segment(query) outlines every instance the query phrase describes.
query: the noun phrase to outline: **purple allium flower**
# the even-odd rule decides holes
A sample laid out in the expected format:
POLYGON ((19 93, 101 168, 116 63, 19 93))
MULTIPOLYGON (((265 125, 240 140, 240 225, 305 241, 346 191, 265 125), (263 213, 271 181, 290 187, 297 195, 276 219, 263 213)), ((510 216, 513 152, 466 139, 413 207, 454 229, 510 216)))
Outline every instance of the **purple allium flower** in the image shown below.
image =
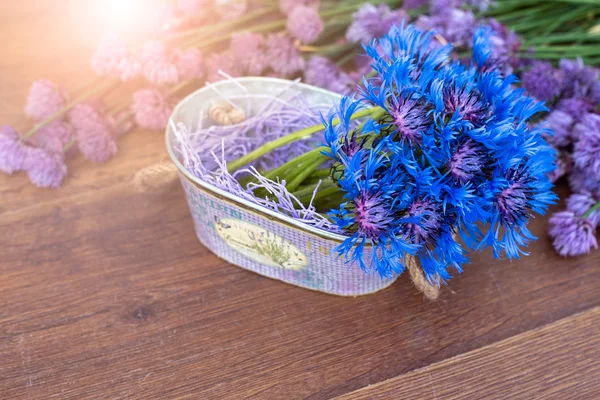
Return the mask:
POLYGON ((448 164, 450 172, 455 179, 462 183, 465 183, 473 180, 477 174, 481 174, 485 166, 485 152, 482 146, 470 139, 468 139, 458 146, 452 155, 448 164))
POLYGON ((358 43, 368 43, 375 38, 385 35, 393 25, 398 25, 404 20, 409 20, 408 15, 401 9, 392 11, 387 4, 383 4, 376 6, 369 4, 364 4, 358 11, 353 14, 353 20, 346 33, 346 37, 348 41, 358 43))
MULTIPOLYGON (((582 217, 597 203, 600 201, 600 200, 593 197, 591 193, 584 191, 584 192, 572 194, 567 200, 567 210, 572 212, 576 214, 577 216, 582 217)), ((587 218, 595 229, 600 225, 600 210, 594 210, 587 218)))
POLYGON ((553 246, 558 253, 562 256, 577 256, 587 254, 594 248, 597 249, 598 245, 593 225, 589 220, 579 217, 571 211, 562 211, 551 216, 549 220, 549 235, 553 240, 553 246))
POLYGON ((568 114, 573 117, 574 121, 580 121, 584 115, 592 111, 593 107, 590 103, 583 99, 575 98, 569 98, 565 99, 561 99, 556 108, 568 114))
POLYGON ((322 32, 324 28, 324 24, 317 11, 313 7, 305 6, 297 6, 289 13, 286 25, 286 27, 291 36, 301 41, 302 43, 307 44, 314 42, 322 32))
POLYGON ((187 15, 191 15, 199 13, 205 9, 205 8, 210 6, 210 0, 177 0, 176 5, 176 9, 182 14, 187 15))
POLYGON ((108 35, 102 39, 91 59, 91 66, 94 72, 101 76, 112 75, 118 70, 122 60, 127 59, 129 55, 129 51, 125 43, 115 35, 108 35))
POLYGON ((404 0, 402 6, 407 10, 409 10, 425 6, 429 3, 429 0, 404 0))
POLYGON ((143 73, 145 78, 150 82, 156 85, 173 85, 178 83, 180 79, 180 74, 177 66, 175 57, 169 52, 164 44, 158 41, 153 40, 147 42, 143 45, 140 58, 143 64, 143 73))
POLYGON ((521 47, 522 42, 518 35, 511 30, 505 25, 492 18, 488 20, 488 24, 494 33, 490 40, 492 46, 491 51, 490 59, 489 63, 499 69, 505 77, 513 73, 513 69, 520 65, 521 59, 518 53, 521 47))
POLYGON ((176 65, 180 75, 184 79, 194 80, 195 79, 200 79, 204 74, 204 64, 202 55, 198 49, 193 49, 183 50, 177 49, 175 52, 176 65))
POLYGON ((73 129, 69 124, 59 120, 54 120, 38 130, 33 137, 33 142, 39 147, 41 147, 47 150, 62 151, 63 147, 69 143, 74 137, 73 129), (55 147, 59 145, 59 149, 55 147))
POLYGON ((434 14, 439 14, 446 13, 450 10, 461 7, 462 0, 430 0, 430 13, 436 15, 434 14))
POLYGON ((133 100, 132 109, 135 115, 135 122, 141 127, 156 131, 161 131, 165 129, 171 114, 171 109, 166 99, 159 91, 152 89, 137 90, 133 95, 133 100))
POLYGON ((242 75, 241 65, 237 61, 235 55, 230 51, 223 51, 225 52, 211 54, 207 62, 207 81, 214 82, 225 79, 218 71, 221 71, 233 77, 237 77, 242 75))
POLYGON ((591 68, 585 66, 581 58, 574 60, 561 59, 559 66, 564 76, 563 90, 565 97, 585 97, 592 91, 598 80, 597 72, 591 68))
POLYGON ((259 75, 267 68, 267 62, 265 54, 265 40, 263 36, 256 33, 245 31, 246 32, 235 33, 232 35, 230 49, 238 63, 245 72, 250 75, 259 75))
POLYGON ((600 106, 600 81, 597 81, 592 87, 589 94, 589 97, 592 102, 594 106, 600 106))
POLYGON ((95 163, 99 163, 104 162, 116 154, 117 150, 116 140, 109 123, 103 116, 99 114, 93 106, 89 104, 82 103, 75 106, 69 114, 70 121, 75 131, 77 139, 78 148, 85 158, 95 163))
POLYGON ((283 34, 272 34, 268 36, 266 43, 266 56, 273 71, 284 76, 290 76, 304 69, 305 65, 305 62, 301 54, 289 37, 283 34))
POLYGON ((215 7, 218 14, 224 19, 235 19, 239 17, 246 12, 248 6, 246 0, 215 0, 215 7))
POLYGON ((548 174, 548 176, 551 182, 554 183, 562 177, 567 174, 572 170, 572 158, 569 152, 556 149, 553 149, 557 152, 556 163, 556 168, 548 174))
POLYGON ((572 133, 574 121, 570 115, 560 110, 554 110, 548 115, 547 122, 550 128, 554 132, 554 136, 548 137, 548 141, 558 147, 565 147, 572 143, 572 133))
POLYGON ((577 166, 585 171, 589 174, 595 176, 598 181, 600 181, 600 115, 589 113, 584 116, 579 124, 575 126, 573 134, 576 139, 574 147, 574 161, 577 166))
POLYGON ((585 170, 575 167, 574 167, 568 175, 568 179, 570 188, 572 192, 581 192, 586 191, 592 193, 595 197, 600 198, 600 181, 594 176, 590 174, 585 170))
POLYGON ((421 28, 435 30, 439 34, 447 41, 458 47, 470 46, 476 24, 476 18, 472 12, 458 9, 452 9, 442 14, 431 16, 427 16, 423 15, 418 18, 416 25, 421 28))
POLYGON ((319 8, 320 0, 279 0, 279 5, 280 11, 284 14, 289 14, 295 7, 300 6, 309 6, 317 9, 319 8))
POLYGON ((385 231, 392 224, 394 220, 393 216, 383 200, 376 194, 363 191, 358 195, 354 201, 355 210, 354 211, 354 218, 358 231, 367 238, 373 239, 377 239, 381 232, 385 231))
MULTIPOLYGON (((41 188, 56 188, 61 185, 67 173, 67 168, 64 161, 64 154, 61 149, 57 151, 52 149, 33 147, 28 147, 25 158, 24 167, 32 183, 41 188)), ((59 145, 53 145, 54 149, 59 145)))
POLYGON ((24 162, 26 155, 26 146, 21 140, 19 135, 11 126, 5 125, 0 128, 0 170, 8 175, 23 169, 24 162))
POLYGON ((67 101, 65 93, 55 84, 47 80, 38 80, 33 82, 28 95, 25 110, 27 116, 37 121, 41 121, 53 115, 62 109, 65 105, 67 101))
POLYGON ((418 218, 420 222, 414 223, 408 223, 406 226, 406 232, 405 232, 414 244, 420 244, 424 243, 429 245, 433 244, 440 234, 442 229, 443 215, 441 208, 436 204, 428 200, 416 199, 410 206, 408 209, 408 218, 418 218))
POLYGON ((550 101, 560 94, 560 90, 562 83, 560 76, 557 70, 555 70, 549 62, 535 61, 530 69, 522 74, 523 87, 532 95, 542 101, 550 101))
POLYGON ((342 94, 347 94, 351 92, 356 84, 345 71, 332 61, 325 57, 319 55, 311 57, 304 72, 305 81, 310 84, 342 94))

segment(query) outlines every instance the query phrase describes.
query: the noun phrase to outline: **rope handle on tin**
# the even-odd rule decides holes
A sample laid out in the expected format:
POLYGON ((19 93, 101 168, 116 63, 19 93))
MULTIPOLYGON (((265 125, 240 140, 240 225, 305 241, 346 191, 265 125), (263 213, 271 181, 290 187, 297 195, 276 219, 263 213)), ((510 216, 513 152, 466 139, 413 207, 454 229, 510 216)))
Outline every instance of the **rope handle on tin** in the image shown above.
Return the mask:
POLYGON ((232 125, 237 124, 243 122, 246 118, 246 114, 244 110, 240 108, 235 107, 230 103, 224 100, 219 100, 212 105, 209 109, 208 114, 211 119, 215 122, 220 125, 232 125))
POLYGON ((410 275, 412 281, 416 288, 421 292, 430 300, 436 300, 439 296, 440 292, 440 288, 436 285, 431 284, 425 277, 421 267, 417 258, 413 256, 408 256, 406 259, 406 267, 410 275))

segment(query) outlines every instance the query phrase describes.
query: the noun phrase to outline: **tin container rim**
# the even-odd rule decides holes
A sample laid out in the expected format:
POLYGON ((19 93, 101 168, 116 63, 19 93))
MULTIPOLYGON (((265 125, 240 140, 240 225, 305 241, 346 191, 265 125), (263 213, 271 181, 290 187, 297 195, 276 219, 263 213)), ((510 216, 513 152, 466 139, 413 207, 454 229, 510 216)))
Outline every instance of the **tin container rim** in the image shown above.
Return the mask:
MULTIPOLYGON (((169 123, 165 132, 165 142, 168 153, 172 161, 183 175, 187 179, 196 185, 223 198, 236 204, 260 213, 285 224, 314 235, 341 242, 349 238, 348 236, 326 231, 303 223, 286 215, 278 213, 238 197, 201 180, 189 172, 179 160, 174 151, 171 142, 170 135, 173 123, 169 123)), ((287 84, 293 84, 298 87, 307 89, 340 99, 343 97, 339 94, 300 82, 294 82, 289 80, 266 77, 242 77, 219 81, 203 87, 189 94, 180 101, 173 110, 170 117, 170 121, 175 121, 175 117, 183 107, 184 107, 198 94, 209 90, 213 87, 248 82, 265 82, 287 84)), ((371 240, 367 240, 365 244, 370 245, 371 240)))

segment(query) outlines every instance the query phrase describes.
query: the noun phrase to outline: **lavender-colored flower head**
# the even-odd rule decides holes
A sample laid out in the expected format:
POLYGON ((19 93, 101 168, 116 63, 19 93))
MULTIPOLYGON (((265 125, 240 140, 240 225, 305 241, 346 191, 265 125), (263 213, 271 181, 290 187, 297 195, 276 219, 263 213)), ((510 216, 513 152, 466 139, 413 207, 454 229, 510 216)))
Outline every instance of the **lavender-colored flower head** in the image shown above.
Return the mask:
POLYGON ((553 240, 553 245, 556 251, 562 256, 578 256, 588 254, 592 248, 598 249, 598 244, 595 235, 595 230, 591 222, 587 219, 581 218, 571 211, 564 211, 553 214, 549 220, 549 235, 553 240))
POLYGON ((470 46, 476 25, 476 19, 473 13, 470 11, 458 9, 451 9, 442 14, 430 16, 421 15, 415 23, 419 28, 429 29, 433 29, 447 41, 458 47, 463 47, 470 46))
POLYGON ((440 14, 446 13, 451 10, 457 8, 461 6, 463 0, 430 0, 430 13, 435 15, 440 14))
POLYGON ((176 7, 177 11, 184 15, 189 15, 198 14, 206 8, 210 6, 210 0, 177 0, 176 7))
POLYGON ((124 81, 130 80, 138 75, 141 70, 141 64, 131 53, 124 42, 115 35, 108 35, 101 41, 91 59, 91 66, 95 73, 102 76, 115 76, 124 81))
MULTIPOLYGON (((56 188, 61 185, 67 173, 67 168, 64 161, 64 154, 62 150, 58 151, 44 148, 30 147, 27 150, 24 165, 24 167, 32 183, 41 188, 56 188)), ((49 146, 53 148, 58 146, 49 146)))
POLYGON ((574 60, 562 59, 560 62, 560 69, 564 76, 563 92, 565 97, 585 97, 592 91, 598 80, 598 74, 594 69, 585 66, 581 58, 574 60))
POLYGON ((296 6, 309 6, 313 8, 318 9, 319 8, 320 0, 279 0, 279 8, 282 13, 288 15, 296 6))
POLYGON ((65 93, 55 84, 47 80, 38 80, 33 82, 28 95, 25 110, 27 116, 37 121, 43 120, 53 115, 62 109, 65 105, 67 101, 65 93))
POLYGON ((572 116, 561 110, 554 110, 549 115, 547 119, 547 123, 549 127, 554 133, 554 135, 548 138, 548 141, 558 147, 565 147, 572 143, 572 133, 574 122, 572 116))
POLYGON ((133 100, 132 109, 135 115, 135 122, 141 127, 156 131, 163 131, 166 127, 171 113, 171 109, 166 99, 159 91, 152 89, 137 90, 133 95, 133 100))
POLYGON ((289 37, 283 34, 272 34, 268 36, 266 43, 266 55, 270 66, 275 72, 284 76, 290 76, 304 69, 305 65, 305 62, 301 54, 289 37))
POLYGON ((23 168, 26 152, 26 146, 21 140, 19 135, 12 127, 5 125, 0 128, 0 171, 9 174, 22 170, 23 168))
POLYGON ((62 151, 63 147, 69 143, 74 137, 73 129, 69 124, 59 120, 54 120, 38 130, 33 138, 34 143, 39 147, 41 147, 47 150, 62 151))
POLYGON ((521 47, 522 42, 518 35, 511 30, 505 25, 492 18, 488 20, 488 25, 495 34, 490 38, 491 46, 490 64, 497 68, 505 76, 511 75, 513 71, 522 61, 518 53, 521 47))
POLYGON ((109 123, 91 104, 77 104, 71 111, 69 115, 70 121, 75 131, 77 139, 78 148, 85 158, 95 163, 99 163, 104 162, 116 154, 117 150, 116 140, 109 123))
POLYGON ((215 0, 215 7, 218 14, 224 19, 235 19, 239 17, 245 13, 248 7, 246 0, 215 0))
POLYGON ((175 52, 176 65, 179 73, 182 78, 188 80, 200 79, 204 74, 204 64, 202 55, 198 49, 193 49, 183 50, 177 49, 175 52))
POLYGON ((402 5, 406 10, 410 10, 425 6, 429 3, 429 0, 405 0, 402 5))
POLYGON ((589 102, 584 99, 574 98, 569 98, 565 99, 561 99, 556 108, 568 114, 572 117, 574 121, 580 121, 584 115, 592 111, 592 106, 589 102))
POLYGON ((153 40, 145 43, 142 49, 140 58, 143 64, 143 73, 145 78, 150 82, 156 85, 173 85, 178 83, 180 79, 180 75, 174 55, 170 53, 164 44, 158 41, 153 40))
POLYGON ((600 106, 600 81, 597 81, 592 87, 589 94, 589 97, 592 102, 595 106, 600 106))
POLYGON ((350 94, 356 85, 356 81, 353 81, 347 73, 336 64, 327 58, 322 56, 313 56, 309 61, 304 72, 305 81, 310 84, 329 90, 342 94, 350 94))
POLYGON ((548 174, 549 180, 553 183, 557 182, 560 178, 571 172, 572 168, 572 158, 569 152, 559 150, 555 148, 556 153, 558 154, 556 160, 556 168, 548 174))
POLYGON ((573 133, 576 139, 574 150, 574 161, 577 166, 585 171, 589 174, 595 176, 598 181, 600 181, 600 115, 589 113, 584 116, 579 124, 575 126, 573 133))
POLYGON ((537 61, 532 65, 531 69, 523 73, 522 78, 524 88, 533 96, 542 101, 550 101, 560 94, 560 89, 562 85, 562 81, 558 72, 552 66, 549 62, 537 61))
POLYGON ((286 25, 286 27, 291 36, 301 41, 302 43, 307 44, 314 42, 322 32, 324 28, 324 24, 317 11, 313 7, 307 6, 297 6, 289 13, 286 25))
POLYGON ((586 191, 592 194, 595 198, 600 198, 600 181, 594 175, 587 173, 589 172, 576 166, 568 173, 568 178, 569 186, 572 192, 577 193, 586 191))
POLYGON ((267 60, 265 54, 265 40, 263 36, 256 33, 245 31, 246 32, 235 33, 232 35, 230 47, 231 52, 244 72, 250 75, 259 75, 267 68, 267 60))
POLYGON ((358 11, 353 14, 353 20, 346 33, 347 40, 351 42, 367 44, 372 40, 386 34, 393 25, 400 25, 403 20, 408 20, 408 15, 401 9, 392 11, 387 4, 383 4, 376 6, 369 4, 364 4, 358 11))
MULTIPOLYGON (((586 191, 579 193, 575 193, 570 196, 567 200, 567 210, 572 212, 576 214, 577 216, 582 217, 600 200, 592 196, 592 194, 586 191)), ((600 225, 600 210, 594 210, 587 218, 595 229, 600 225)))
POLYGON ((225 79, 218 71, 221 71, 233 77, 237 77, 242 75, 241 65, 237 61, 235 55, 230 51, 225 51, 223 52, 211 54, 207 62, 207 82, 214 82, 225 79))

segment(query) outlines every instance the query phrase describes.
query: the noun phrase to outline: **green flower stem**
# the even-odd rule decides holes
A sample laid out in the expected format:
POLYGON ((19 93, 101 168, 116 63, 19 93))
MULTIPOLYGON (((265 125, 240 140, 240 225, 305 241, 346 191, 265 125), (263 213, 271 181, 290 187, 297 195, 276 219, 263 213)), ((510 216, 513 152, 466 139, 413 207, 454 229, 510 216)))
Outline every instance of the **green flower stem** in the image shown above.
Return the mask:
POLYGON ((305 166, 302 166, 299 174, 298 174, 286 184, 287 191, 293 192, 297 188, 316 170, 329 158, 324 155, 319 155, 315 160, 305 166))
POLYGON ((44 120, 37 124, 30 130, 22 136, 22 140, 26 140, 30 138, 40 129, 47 125, 54 120, 67 112, 83 100, 95 96, 103 91, 113 89, 120 81, 106 81, 104 85, 100 85, 90 90, 85 92, 80 96, 66 104, 63 108, 58 111, 44 120))
MULTIPOLYGON (((309 137, 316 133, 325 129, 323 123, 302 129, 286 136, 284 136, 265 144, 251 152, 230 163, 227 170, 231 173, 253 161, 276 149, 286 145, 309 137)), ((361 110, 353 114, 350 119, 353 120, 371 115, 381 108, 377 107, 372 107, 361 110)), ((339 119, 333 121, 334 126, 339 124, 339 119)))
POLYGON ((304 165, 312 159, 320 154, 324 149, 323 147, 319 147, 300 155, 295 158, 290 160, 278 167, 272 170, 268 171, 263 174, 266 178, 273 180, 277 178, 277 177, 284 178, 288 175, 288 171, 297 170, 300 165, 304 165))
POLYGON ((587 211, 583 214, 583 218, 589 218, 593 212, 599 210, 600 208, 600 201, 599 201, 587 211))

